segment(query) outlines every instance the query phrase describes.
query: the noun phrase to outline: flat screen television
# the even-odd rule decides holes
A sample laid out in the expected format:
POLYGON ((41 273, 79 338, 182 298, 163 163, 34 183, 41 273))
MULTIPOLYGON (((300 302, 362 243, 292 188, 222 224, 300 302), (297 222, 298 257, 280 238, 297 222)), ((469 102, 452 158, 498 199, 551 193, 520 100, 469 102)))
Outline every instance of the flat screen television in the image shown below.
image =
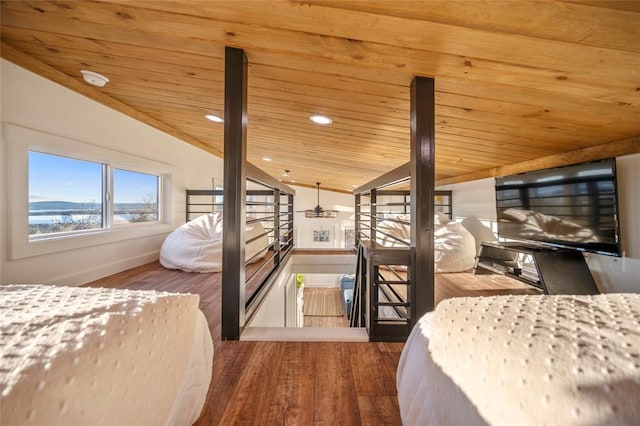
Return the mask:
POLYGON ((602 160, 496 178, 495 189, 499 237, 510 239, 523 240, 556 247, 567 248, 614 256, 622 256, 618 215, 618 203, 615 158, 602 160))

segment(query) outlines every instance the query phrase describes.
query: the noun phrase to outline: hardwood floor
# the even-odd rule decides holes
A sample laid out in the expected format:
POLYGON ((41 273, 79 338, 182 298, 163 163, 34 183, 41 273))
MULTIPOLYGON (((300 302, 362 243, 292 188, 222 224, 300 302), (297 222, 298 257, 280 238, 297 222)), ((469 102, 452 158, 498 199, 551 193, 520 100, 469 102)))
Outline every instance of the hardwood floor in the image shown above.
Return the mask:
MULTIPOLYGON (((213 376, 205 407, 197 425, 230 424, 364 424, 400 424, 395 385, 395 374, 403 343, 275 342, 220 341, 221 297, 221 274, 199 274, 166 270, 155 262, 87 284, 96 287, 143 289, 177 292, 188 292, 200 295, 200 307, 205 314, 214 342, 213 376)), ((463 274, 440 274, 436 276, 436 300, 458 296, 474 296, 510 293, 536 293, 534 289, 509 278, 498 276, 477 276, 463 274)))
POLYGON ((466 273, 452 273, 436 274, 435 287, 435 296, 436 304, 445 299, 455 297, 466 297, 487 296, 511 294, 542 294, 542 291, 534 287, 530 286, 508 277, 500 275, 476 275, 466 273))
POLYGON ((349 327, 350 323, 346 315, 344 315, 337 317, 313 316, 305 315, 304 320, 303 327, 327 327, 334 328, 349 327))
POLYGON ((304 327, 328 327, 332 328, 339 327, 349 327, 349 321, 346 316, 340 288, 336 287, 320 288, 309 287, 304 289, 304 327))

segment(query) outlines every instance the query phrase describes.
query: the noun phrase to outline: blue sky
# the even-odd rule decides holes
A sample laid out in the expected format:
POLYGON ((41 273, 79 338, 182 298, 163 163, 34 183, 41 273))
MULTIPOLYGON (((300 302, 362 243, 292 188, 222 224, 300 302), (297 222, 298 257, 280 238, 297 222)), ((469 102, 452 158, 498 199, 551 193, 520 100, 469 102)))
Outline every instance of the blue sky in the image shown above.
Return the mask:
POLYGON ((114 169, 114 203, 124 203, 139 202, 143 201, 146 195, 151 194, 153 199, 157 199, 157 176, 150 175, 118 169, 114 169))
MULTIPOLYGON (((99 202, 102 197, 102 164, 78 160, 30 151, 29 156, 29 201, 60 201, 83 202, 99 202)), ((116 203, 128 203, 141 202, 145 195, 150 194, 157 196, 157 180, 155 176, 115 169, 114 174, 114 199, 116 203)))

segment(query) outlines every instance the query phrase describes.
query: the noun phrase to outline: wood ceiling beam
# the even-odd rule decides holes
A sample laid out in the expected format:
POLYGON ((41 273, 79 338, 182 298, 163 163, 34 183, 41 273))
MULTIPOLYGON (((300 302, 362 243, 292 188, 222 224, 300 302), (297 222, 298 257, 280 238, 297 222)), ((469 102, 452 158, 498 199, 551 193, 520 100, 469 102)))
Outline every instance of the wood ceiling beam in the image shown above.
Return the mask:
POLYGON ((184 133, 123 103, 104 93, 38 60, 19 51, 6 43, 2 42, 0 54, 5 59, 15 64, 74 91, 130 117, 146 124, 185 142, 189 143, 207 152, 220 157, 222 156, 221 151, 211 146, 207 145, 184 133))
POLYGON ((503 176, 572 164, 589 161, 593 161, 606 158, 615 157, 640 153, 640 136, 632 138, 600 145, 585 148, 513 164, 465 174, 436 181, 436 186, 441 186, 487 178, 503 176))

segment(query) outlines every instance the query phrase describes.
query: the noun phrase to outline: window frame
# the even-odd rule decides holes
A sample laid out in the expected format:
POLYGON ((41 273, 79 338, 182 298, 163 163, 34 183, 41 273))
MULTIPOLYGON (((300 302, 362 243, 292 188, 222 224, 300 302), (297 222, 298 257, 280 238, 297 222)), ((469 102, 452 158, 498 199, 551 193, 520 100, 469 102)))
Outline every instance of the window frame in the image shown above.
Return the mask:
POLYGON ((105 227, 113 228, 139 226, 148 226, 151 224, 163 223, 164 210, 162 201, 163 199, 163 177, 161 174, 147 171, 133 169, 130 167, 121 167, 114 164, 106 164, 106 186, 108 190, 105 194, 105 200, 107 204, 105 215, 105 227), (150 175, 157 177, 157 202, 158 218, 157 220, 141 222, 116 223, 114 219, 115 173, 116 169, 124 171, 150 175))
MULTIPOLYGON (((106 165, 97 161, 82 159, 65 155, 55 154, 34 149, 27 149, 27 185, 26 189, 27 195, 27 203, 29 203, 30 188, 29 183, 29 163, 28 158, 30 152, 35 152, 41 154, 56 156, 62 158, 93 163, 100 166, 101 182, 101 222, 102 226, 99 228, 48 233, 44 234, 29 234, 29 240, 34 241, 50 238, 54 236, 63 236, 76 235, 98 231, 106 228, 106 219, 105 190, 106 186, 105 182, 106 176, 106 165)), ((29 218, 27 214, 27 228, 29 224, 28 220, 29 218)), ((10 199, 12 199, 11 194, 10 195, 10 199)))
POLYGON ((87 143, 11 124, 5 122, 4 129, 7 152, 4 163, 7 167, 8 245, 8 256, 11 260, 121 241, 171 232, 171 176, 174 166, 153 160, 87 143), (33 151, 102 164, 104 169, 115 168, 158 176, 158 204, 159 216, 158 221, 112 225, 112 203, 106 200, 113 192, 113 172, 104 171, 103 188, 103 203, 104 227, 97 229, 72 231, 29 236, 28 221, 29 183, 28 151, 33 151))

